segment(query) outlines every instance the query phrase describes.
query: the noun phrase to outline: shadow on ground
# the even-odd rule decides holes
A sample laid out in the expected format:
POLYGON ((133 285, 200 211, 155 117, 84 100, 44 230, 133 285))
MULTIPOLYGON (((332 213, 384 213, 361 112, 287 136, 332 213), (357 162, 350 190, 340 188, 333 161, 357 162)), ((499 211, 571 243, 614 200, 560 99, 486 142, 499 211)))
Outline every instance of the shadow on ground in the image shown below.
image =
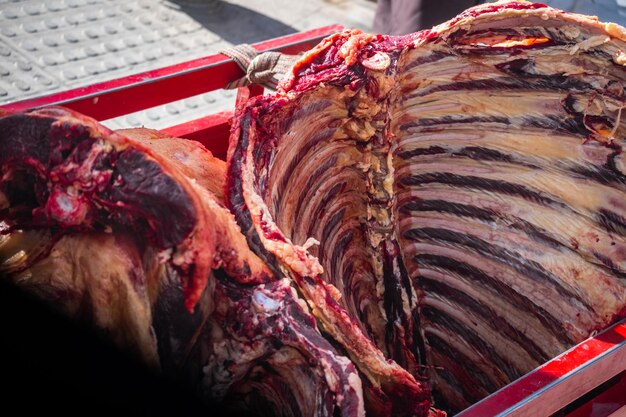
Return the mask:
POLYGON ((296 29, 279 21, 265 15, 241 6, 217 0, 169 0, 181 11, 187 14, 210 31, 218 35, 231 44, 247 43, 253 43, 298 32, 296 29))
POLYGON ((616 0, 543 0, 541 2, 551 6, 572 12, 597 16, 601 22, 614 22, 622 25, 626 25, 626 7, 618 7, 616 0))

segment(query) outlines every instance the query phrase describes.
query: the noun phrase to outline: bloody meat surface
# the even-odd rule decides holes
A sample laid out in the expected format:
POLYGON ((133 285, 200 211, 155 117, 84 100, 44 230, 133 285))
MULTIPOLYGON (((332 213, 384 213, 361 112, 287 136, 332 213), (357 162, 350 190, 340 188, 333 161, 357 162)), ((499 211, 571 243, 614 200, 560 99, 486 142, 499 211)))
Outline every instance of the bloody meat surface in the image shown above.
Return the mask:
POLYGON ((229 151, 227 199, 253 250, 270 265, 280 265, 310 303, 314 315, 333 339, 342 346, 372 386, 380 386, 387 397, 369 401, 400 406, 402 400, 393 397, 397 387, 411 384, 393 372, 384 359, 391 359, 416 378, 427 374, 435 392, 451 410, 461 410, 623 316, 626 297, 626 188, 623 122, 626 36, 622 27, 528 2, 503 2, 476 7, 435 28, 399 38, 348 31, 327 38, 298 62, 277 94, 256 99, 240 113, 229 151))

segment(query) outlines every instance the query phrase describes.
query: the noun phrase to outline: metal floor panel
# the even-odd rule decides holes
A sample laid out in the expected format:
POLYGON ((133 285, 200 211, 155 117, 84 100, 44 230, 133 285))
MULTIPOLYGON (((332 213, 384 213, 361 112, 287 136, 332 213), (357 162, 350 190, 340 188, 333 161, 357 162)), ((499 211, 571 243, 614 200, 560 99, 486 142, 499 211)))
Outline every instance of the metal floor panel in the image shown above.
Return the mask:
POLYGON ((89 84, 202 56, 222 47, 220 38, 183 13, 166 6, 163 2, 144 0, 50 0, 43 2, 36 0, 25 0, 1 4, 0 9, 0 45, 10 51, 10 56, 2 60, 9 68, 0 74, 0 87, 9 93, 1 101, 7 102, 30 97, 49 91, 89 84))
MULTIPOLYGON (((375 3, 364 0, 318 0, 300 1, 278 0, 241 0, 237 1, 199 0, 0 0, 0 104, 6 103, 95 83, 174 64, 212 54, 233 43, 252 42, 336 23, 368 30, 373 19, 375 3)), ((105 122, 111 128, 142 126, 161 128, 233 107, 234 95, 233 91, 221 91, 190 98, 105 122)))

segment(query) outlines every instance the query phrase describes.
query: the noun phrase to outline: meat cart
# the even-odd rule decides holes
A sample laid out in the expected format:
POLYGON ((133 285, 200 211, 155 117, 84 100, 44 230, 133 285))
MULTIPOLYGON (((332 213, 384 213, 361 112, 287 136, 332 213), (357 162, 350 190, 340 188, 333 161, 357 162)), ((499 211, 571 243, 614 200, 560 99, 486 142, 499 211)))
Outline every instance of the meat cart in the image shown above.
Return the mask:
MULTIPOLYGON (((615 417, 626 416, 626 320, 594 336, 549 361, 543 365, 460 413, 458 417, 479 417, 498 416, 615 417)), ((243 73, 233 60, 221 54, 217 54, 170 66, 84 87, 4 105, 2 109, 13 112, 51 105, 62 105, 101 121, 226 87, 229 82, 241 77, 243 73)), ((173 136, 196 140, 202 143, 218 157, 225 158, 231 119, 234 114, 232 110, 211 114, 195 120, 161 129, 173 136)), ((335 25, 273 39, 252 45, 259 51, 277 51, 289 54, 295 54, 309 49, 325 36, 341 30, 341 26, 335 25)), ((263 86, 253 85, 238 89, 237 106, 252 96, 263 94, 263 86)))

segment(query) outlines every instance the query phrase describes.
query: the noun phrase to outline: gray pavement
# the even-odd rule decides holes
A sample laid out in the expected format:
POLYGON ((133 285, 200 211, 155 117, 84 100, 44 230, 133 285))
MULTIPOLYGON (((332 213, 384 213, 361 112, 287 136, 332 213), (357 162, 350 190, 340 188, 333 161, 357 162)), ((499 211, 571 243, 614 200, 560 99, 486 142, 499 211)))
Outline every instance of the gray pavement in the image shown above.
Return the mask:
POLYGON ((626 7, 619 7, 616 0, 545 0, 541 2, 551 6, 572 12, 596 16, 603 22, 614 22, 624 26, 626 26, 626 7))
MULTIPOLYGON (((370 31, 376 4, 366 0, 51 0, 0 0, 0 104, 83 86, 177 63, 212 54, 229 45, 254 42, 331 24, 338 24, 370 31)), ((104 122, 111 128, 141 126, 162 128, 233 107, 235 92, 223 90, 194 97, 104 122)), ((546 0, 548 4, 571 11, 596 15, 603 21, 612 21, 626 25, 626 8, 618 7, 615 0, 546 0)))

